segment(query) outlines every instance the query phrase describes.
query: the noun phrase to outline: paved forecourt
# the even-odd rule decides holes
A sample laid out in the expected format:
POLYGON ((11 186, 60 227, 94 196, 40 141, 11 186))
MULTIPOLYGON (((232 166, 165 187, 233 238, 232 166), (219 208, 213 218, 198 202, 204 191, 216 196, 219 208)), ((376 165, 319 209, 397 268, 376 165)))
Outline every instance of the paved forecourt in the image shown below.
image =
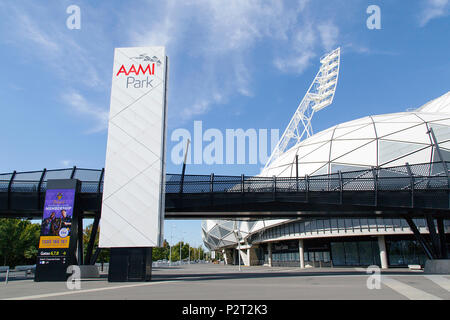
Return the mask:
POLYGON ((222 299, 227 300, 261 300, 334 299, 342 300, 351 299, 366 300, 389 299, 399 300, 412 299, 450 300, 450 276, 425 275, 421 272, 414 272, 404 269, 393 269, 382 272, 380 289, 368 289, 367 284, 369 277, 364 268, 303 269, 296 268, 243 267, 240 273, 237 266, 230 266, 207 264, 186 265, 161 268, 154 268, 152 282, 126 283, 108 283, 106 277, 81 281, 81 289, 69 290, 64 282, 46 282, 36 283, 31 279, 16 280, 12 277, 7 284, 0 282, 0 299, 135 299, 208 300, 222 299))

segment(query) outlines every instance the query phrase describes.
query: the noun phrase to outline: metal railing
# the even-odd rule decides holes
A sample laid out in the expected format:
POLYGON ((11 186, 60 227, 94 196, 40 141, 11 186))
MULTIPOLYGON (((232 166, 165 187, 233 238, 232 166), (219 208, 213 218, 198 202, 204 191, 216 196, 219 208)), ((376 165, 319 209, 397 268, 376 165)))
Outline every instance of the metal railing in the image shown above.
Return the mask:
MULTIPOLYGON (((450 189, 450 182, 449 173, 446 169, 450 163, 437 162, 433 163, 400 166, 385 168, 376 168, 347 172, 339 172, 327 175, 323 175, 300 177, 262 177, 244 176, 194 175, 166 174, 165 193, 240 193, 273 192, 277 193, 290 192, 310 192, 321 191, 325 192, 364 191, 410 191, 436 189, 450 189)), ((48 170, 0 174, 0 193, 27 192, 42 193, 46 191, 47 179, 66 179, 73 178, 81 180, 81 193, 101 193, 103 189, 104 170, 74 168, 68 169, 48 170)))
POLYGON ((166 193, 213 193, 228 192, 239 193, 272 192, 280 193, 287 192, 300 192, 305 193, 317 191, 321 192, 368 191, 395 191, 441 189, 449 189, 450 185, 449 173, 445 169, 445 165, 441 162, 423 164, 398 166, 387 168, 374 168, 363 170, 347 172, 338 172, 333 174, 301 177, 267 177, 227 176, 205 175, 187 175, 181 180, 181 175, 167 174, 166 179, 166 193))

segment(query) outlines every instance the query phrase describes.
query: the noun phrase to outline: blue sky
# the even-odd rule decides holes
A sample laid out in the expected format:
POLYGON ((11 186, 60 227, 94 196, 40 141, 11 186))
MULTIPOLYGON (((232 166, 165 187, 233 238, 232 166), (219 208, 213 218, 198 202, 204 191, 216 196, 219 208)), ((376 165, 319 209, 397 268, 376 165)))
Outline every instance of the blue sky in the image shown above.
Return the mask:
MULTIPOLYGON (((449 56, 450 0, 369 0, 352 0, 246 1, 240 0, 216 1, 198 0, 176 1, 103 1, 51 0, 42 1, 2 0, 0 4, 0 100, 1 106, 0 147, 3 155, 0 159, 0 172, 68 167, 102 168, 104 164, 107 132, 106 123, 109 105, 114 47, 165 45, 170 60, 168 137, 177 128, 193 129, 193 121, 202 120, 204 129, 279 129, 282 133, 317 72, 320 56, 338 46, 342 48, 341 73, 334 104, 314 117, 313 127, 316 132, 345 121, 369 115, 404 111, 416 107, 450 90, 450 61, 449 56), (381 9, 382 30, 369 30, 366 26, 368 5, 378 5, 381 9), (81 30, 70 30, 66 27, 67 7, 74 4, 81 8, 81 30)), ((198 246, 201 242, 200 221, 167 221, 165 226, 167 239, 174 224, 174 242, 182 237, 198 246)), ((262 165, 190 165, 186 173, 257 174, 262 165)), ((179 173, 182 167, 171 162, 169 157, 166 172, 179 173)), ((176 142, 168 142, 168 154, 176 142)))

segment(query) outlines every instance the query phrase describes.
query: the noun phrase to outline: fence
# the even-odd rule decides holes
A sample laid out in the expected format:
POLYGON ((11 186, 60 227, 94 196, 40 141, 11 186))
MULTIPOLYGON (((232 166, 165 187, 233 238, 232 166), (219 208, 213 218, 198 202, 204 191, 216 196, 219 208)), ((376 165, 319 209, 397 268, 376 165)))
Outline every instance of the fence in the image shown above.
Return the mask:
MULTIPOLYGON (((181 174, 167 174, 165 192, 170 193, 182 193, 233 192, 237 193, 258 192, 289 192, 330 191, 386 190, 395 191, 401 190, 442 189, 446 189, 450 187, 448 168, 449 162, 437 162, 422 164, 397 166, 388 168, 373 168, 365 170, 346 172, 338 172, 327 175, 320 175, 308 177, 255 177, 242 175, 238 176, 202 175, 185 175, 183 179, 181 174)), ((81 193, 99 193, 103 191, 103 184, 104 170, 84 169, 74 167, 70 169, 48 170, 0 174, 0 192, 45 192, 47 180, 52 179, 79 179, 81 183, 81 193)))

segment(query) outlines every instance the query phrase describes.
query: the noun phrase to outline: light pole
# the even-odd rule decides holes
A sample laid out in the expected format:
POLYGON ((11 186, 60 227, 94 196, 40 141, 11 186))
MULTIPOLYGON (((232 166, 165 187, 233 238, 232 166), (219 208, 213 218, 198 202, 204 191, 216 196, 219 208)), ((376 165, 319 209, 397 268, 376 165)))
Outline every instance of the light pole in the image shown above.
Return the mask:
POLYGON ((182 241, 184 241, 184 236, 185 232, 183 231, 180 232, 180 233, 182 236, 182 240, 180 240, 180 266, 182 263, 182 241))
POLYGON ((171 243, 169 247, 169 266, 171 266, 172 260, 171 261, 171 256, 173 241, 173 230, 174 226, 172 223, 171 228, 171 243))
POLYGON ((180 266, 182 263, 182 240, 180 240, 180 266))
POLYGON ((239 271, 241 271, 241 258, 240 241, 239 230, 235 229, 234 231, 236 238, 238 242, 238 255, 239 267, 239 271))

